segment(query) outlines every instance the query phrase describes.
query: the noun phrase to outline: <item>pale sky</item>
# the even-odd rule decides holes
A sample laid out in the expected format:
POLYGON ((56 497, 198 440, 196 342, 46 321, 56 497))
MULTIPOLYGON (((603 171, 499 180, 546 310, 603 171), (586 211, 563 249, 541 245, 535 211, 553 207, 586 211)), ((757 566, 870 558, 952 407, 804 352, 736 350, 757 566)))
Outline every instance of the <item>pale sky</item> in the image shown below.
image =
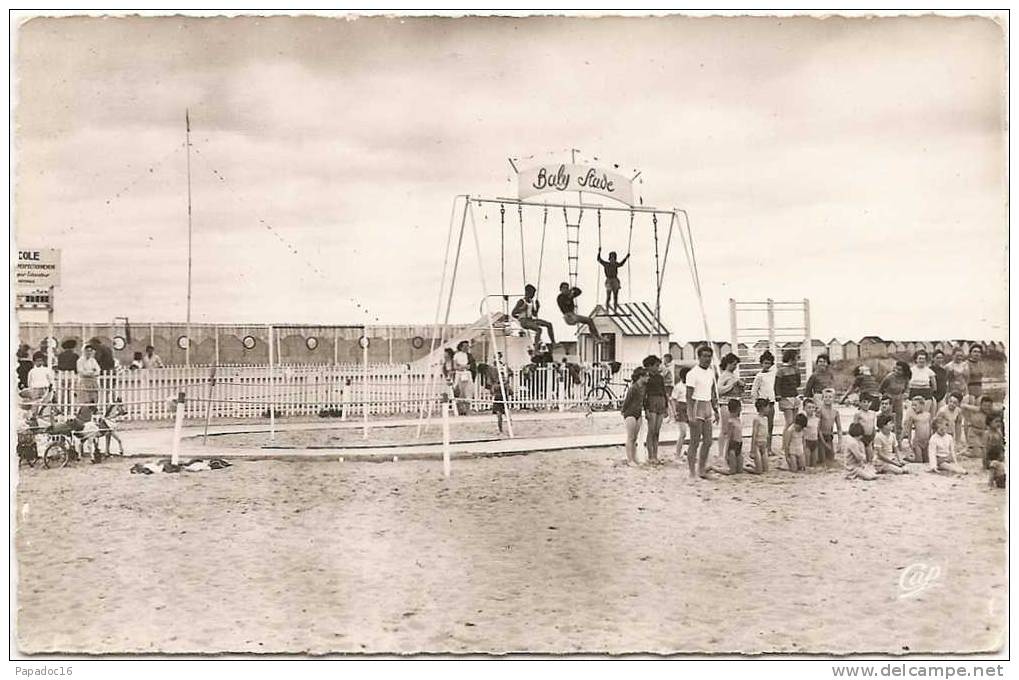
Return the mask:
MULTIPOLYGON (((433 320, 453 195, 511 196, 509 157, 536 157, 522 164, 568 160, 570 147, 627 171, 640 168, 645 204, 689 211, 712 336, 729 338, 728 299, 810 299, 815 338, 1005 338, 1007 334, 1007 249, 1004 32, 988 18, 667 18, 397 19, 209 18, 37 19, 21 25, 16 34, 16 236, 19 246, 62 248, 63 284, 57 291, 57 320, 107 322, 120 315, 139 321, 181 321, 185 315, 186 235, 184 110, 192 117, 193 319, 218 322, 427 323, 433 320), (271 224, 294 252, 260 222, 271 224)), ((676 341, 703 337, 685 258, 675 241, 663 293, 662 317, 676 341)), ((624 269, 622 300, 653 300, 651 224, 645 218, 633 228, 632 291, 624 269)), ((567 271, 562 214, 549 216, 540 298, 553 319, 555 287, 567 271)), ((481 288, 474 248, 468 232, 451 321, 477 319, 481 288)), ((489 291, 499 291, 499 215, 494 207, 478 215, 489 291)), ((587 213, 582 231, 581 308, 596 302, 594 215, 587 213)), ((507 291, 522 290, 517 214, 507 210, 507 291)), ((525 257, 530 280, 537 272, 542 213, 530 209, 525 215, 525 257)), ((626 216, 603 218, 605 250, 626 251, 626 216)))

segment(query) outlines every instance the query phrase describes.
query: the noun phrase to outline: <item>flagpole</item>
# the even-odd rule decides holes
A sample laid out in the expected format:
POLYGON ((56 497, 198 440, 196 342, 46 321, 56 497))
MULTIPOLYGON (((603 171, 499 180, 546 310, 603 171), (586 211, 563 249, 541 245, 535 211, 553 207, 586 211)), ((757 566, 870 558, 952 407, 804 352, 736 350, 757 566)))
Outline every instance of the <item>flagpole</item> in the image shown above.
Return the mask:
POLYGON ((187 288, 186 331, 185 364, 190 366, 190 349, 192 341, 191 332, 191 307, 192 285, 192 209, 191 186, 190 155, 190 127, 189 112, 186 108, 186 148, 187 170, 187 206, 188 228, 187 253, 187 288))

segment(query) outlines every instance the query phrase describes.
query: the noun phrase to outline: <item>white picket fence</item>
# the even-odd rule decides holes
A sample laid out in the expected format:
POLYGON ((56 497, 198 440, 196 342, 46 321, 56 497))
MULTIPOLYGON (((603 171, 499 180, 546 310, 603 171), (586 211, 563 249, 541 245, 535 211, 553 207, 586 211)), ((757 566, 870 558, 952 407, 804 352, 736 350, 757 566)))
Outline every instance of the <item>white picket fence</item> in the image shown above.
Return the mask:
MULTIPOLYGON (((402 364, 369 364, 367 374, 359 363, 333 366, 309 365, 259 366, 177 367, 128 371, 99 377, 99 404, 101 411, 119 398, 127 413, 125 420, 172 420, 175 406, 169 402, 181 392, 185 394, 185 418, 268 418, 270 406, 280 416, 316 416, 360 417, 366 407, 370 416, 418 413, 423 403, 440 401, 450 390, 441 378, 402 364)), ((600 367, 582 367, 578 383, 562 365, 545 365, 514 372, 510 380, 509 407, 515 409, 560 409, 586 406, 589 392, 604 379, 608 369, 600 367)), ((74 372, 57 372, 56 403, 63 411, 73 410, 80 404, 76 396, 79 380, 74 372)), ((485 412, 492 407, 492 391, 478 374, 470 409, 485 412)), ((624 395, 623 377, 629 375, 633 367, 625 367, 610 379, 610 387, 620 400, 624 395)))

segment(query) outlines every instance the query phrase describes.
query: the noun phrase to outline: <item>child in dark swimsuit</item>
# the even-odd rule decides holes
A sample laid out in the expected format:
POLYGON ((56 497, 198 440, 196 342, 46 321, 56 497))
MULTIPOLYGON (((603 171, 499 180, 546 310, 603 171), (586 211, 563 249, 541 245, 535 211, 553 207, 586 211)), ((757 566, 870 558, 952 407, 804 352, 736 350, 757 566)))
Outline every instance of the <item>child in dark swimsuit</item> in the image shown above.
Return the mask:
POLYGON ((661 373, 661 360, 656 356, 652 355, 643 359, 643 367, 648 371, 648 378, 645 388, 644 411, 648 427, 646 443, 648 454, 648 463, 654 465, 659 464, 658 449, 660 430, 664 417, 668 410, 668 395, 665 389, 664 379, 661 373))
POLYGON ((601 249, 599 248, 597 257, 597 261, 603 266, 605 275, 606 299, 605 310, 610 310, 614 308, 618 309, 618 293, 620 289, 620 281, 618 277, 618 269, 625 264, 630 255, 628 254, 621 260, 617 262, 617 254, 614 250, 609 253, 609 259, 606 261, 601 258, 601 249))
POLYGON ((595 325, 594 320, 576 313, 576 305, 575 300, 582 292, 579 288, 575 287, 571 288, 567 282, 560 283, 560 293, 557 297, 557 304, 563 315, 563 319, 567 324, 575 326, 581 324, 585 324, 588 328, 594 340, 598 342, 602 342, 603 338, 595 325))

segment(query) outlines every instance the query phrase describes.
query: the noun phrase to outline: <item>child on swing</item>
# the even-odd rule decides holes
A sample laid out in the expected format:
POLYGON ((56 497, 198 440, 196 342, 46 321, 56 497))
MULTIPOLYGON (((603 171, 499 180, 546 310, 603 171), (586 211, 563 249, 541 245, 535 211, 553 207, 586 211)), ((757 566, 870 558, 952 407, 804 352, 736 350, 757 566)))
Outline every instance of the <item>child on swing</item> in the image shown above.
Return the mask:
POLYGON ((535 332, 534 349, 536 353, 541 345, 542 333, 543 328, 547 333, 549 341, 553 347, 556 344, 553 325, 548 321, 538 317, 538 312, 540 308, 540 304, 536 298, 537 288, 530 284, 526 284, 524 291, 524 297, 517 301, 510 315, 519 321, 521 328, 535 332))
POLYGON ((618 277, 618 271, 627 261, 630 256, 629 252, 622 260, 617 261, 617 253, 614 251, 610 251, 608 260, 603 260, 601 256, 602 251, 599 245, 597 257, 597 261, 603 267, 605 276, 606 300, 605 307, 607 311, 613 309, 618 309, 618 295, 620 288, 620 281, 618 277))
POLYGON ((603 338, 595 325, 594 320, 589 317, 583 316, 576 313, 576 306, 575 299, 581 295, 582 291, 576 287, 572 287, 566 282, 560 283, 560 293, 557 297, 557 303, 563 315, 564 321, 571 326, 575 326, 581 324, 585 324, 588 328, 595 342, 604 342, 603 338))

